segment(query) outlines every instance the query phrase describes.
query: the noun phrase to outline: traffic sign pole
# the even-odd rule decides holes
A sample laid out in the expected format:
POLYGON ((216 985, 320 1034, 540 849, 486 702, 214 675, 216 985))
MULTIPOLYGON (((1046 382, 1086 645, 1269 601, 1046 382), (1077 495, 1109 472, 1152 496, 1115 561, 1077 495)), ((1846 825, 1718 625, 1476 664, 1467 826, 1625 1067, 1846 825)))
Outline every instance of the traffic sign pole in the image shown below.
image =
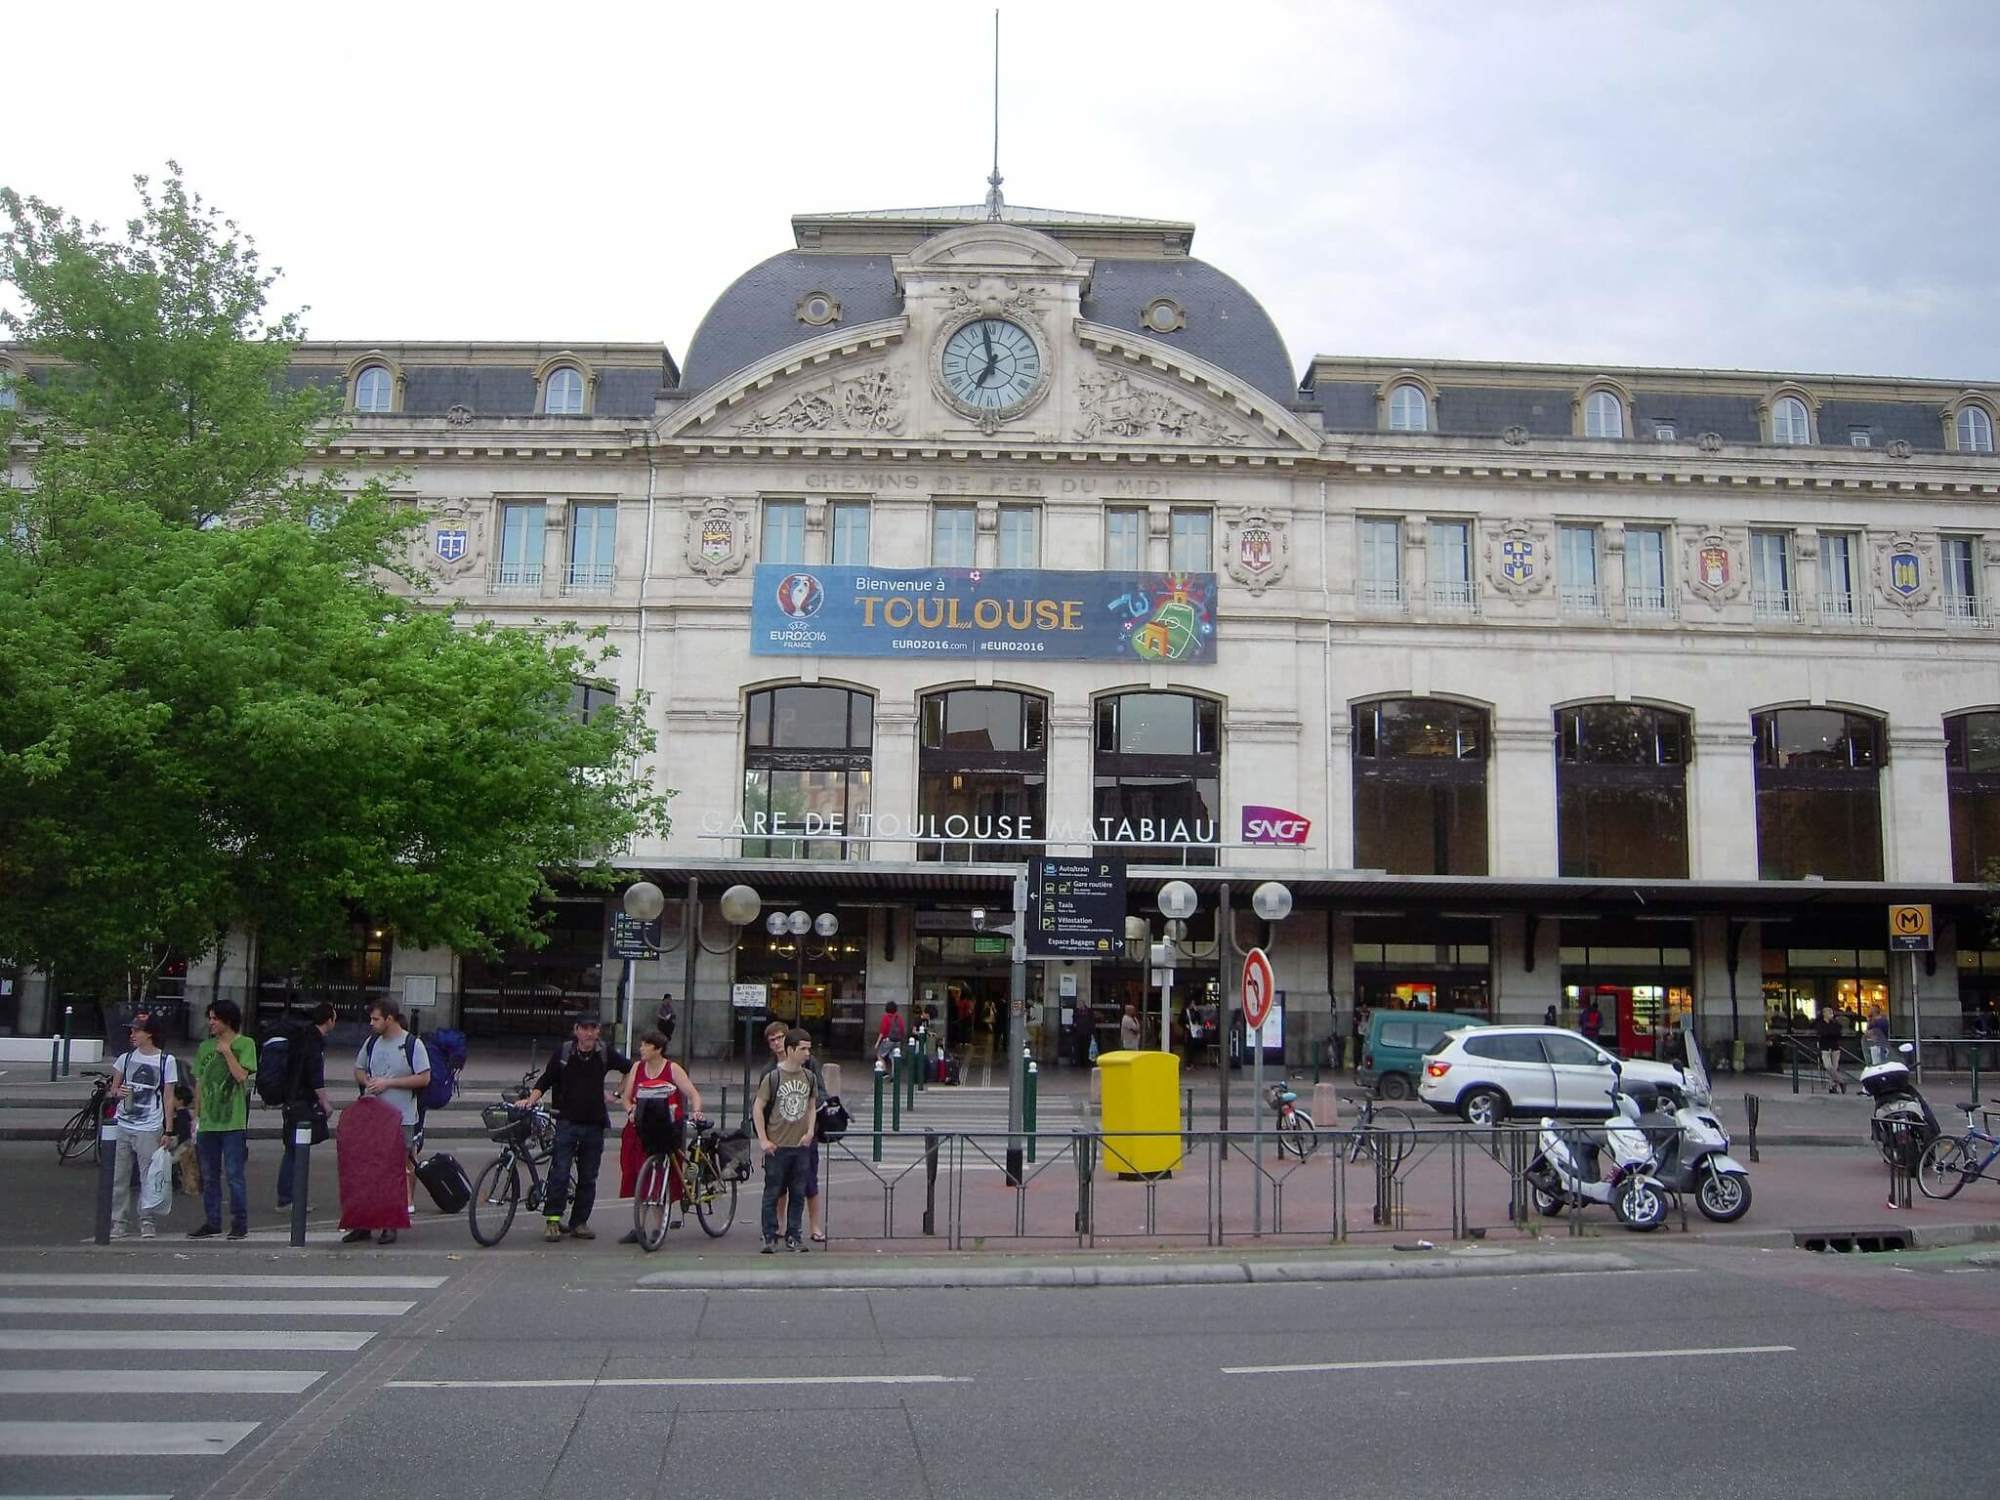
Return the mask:
POLYGON ((1253 1180, 1253 1234, 1262 1234, 1262 1201, 1263 1163, 1262 1139, 1265 1104, 1263 1083, 1264 1051, 1263 1026, 1268 1018, 1275 989, 1275 975, 1267 956, 1261 948, 1252 948, 1244 959, 1241 996, 1246 1038, 1253 1044, 1253 1146, 1256 1171, 1253 1180))

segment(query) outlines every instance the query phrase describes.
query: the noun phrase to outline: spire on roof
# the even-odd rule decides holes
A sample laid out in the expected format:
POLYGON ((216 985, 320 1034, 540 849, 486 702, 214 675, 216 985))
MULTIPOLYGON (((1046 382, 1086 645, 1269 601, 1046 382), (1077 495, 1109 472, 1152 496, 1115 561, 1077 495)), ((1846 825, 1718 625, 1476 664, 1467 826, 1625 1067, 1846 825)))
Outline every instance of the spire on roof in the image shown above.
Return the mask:
POLYGON ((1001 192, 1002 177, 999 170, 999 49, 1000 11, 996 8, 994 16, 993 151, 993 168, 988 180, 989 190, 985 200, 988 221, 1001 221, 1004 202, 1001 192))

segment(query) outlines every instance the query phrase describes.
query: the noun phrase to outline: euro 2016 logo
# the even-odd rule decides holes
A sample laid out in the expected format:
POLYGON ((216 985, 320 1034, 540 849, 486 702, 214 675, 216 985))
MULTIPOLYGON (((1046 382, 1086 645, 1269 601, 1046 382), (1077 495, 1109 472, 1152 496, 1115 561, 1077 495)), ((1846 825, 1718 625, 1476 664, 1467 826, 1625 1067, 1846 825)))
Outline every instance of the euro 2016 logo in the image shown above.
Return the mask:
POLYGON ((787 616, 798 619, 809 618, 818 612, 824 601, 823 587, 815 576, 808 573, 795 573, 786 576, 777 584, 776 595, 778 606, 787 616))

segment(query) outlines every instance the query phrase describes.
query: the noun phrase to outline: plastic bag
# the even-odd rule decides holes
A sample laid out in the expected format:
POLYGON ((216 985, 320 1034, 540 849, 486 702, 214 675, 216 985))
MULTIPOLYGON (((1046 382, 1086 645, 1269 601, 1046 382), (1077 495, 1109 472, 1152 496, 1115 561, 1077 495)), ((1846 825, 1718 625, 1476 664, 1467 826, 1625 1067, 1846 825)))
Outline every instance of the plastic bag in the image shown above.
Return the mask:
POLYGON ((1099 1045, 1094 1035, 1089 1042, 1088 1053, 1088 1058, 1091 1063, 1097 1062, 1099 1057, 1099 1045))
POLYGON ((154 1151, 148 1162, 141 1185, 140 1198, 140 1212, 151 1215, 165 1215, 171 1213, 174 1185, 175 1153, 163 1145, 154 1151))

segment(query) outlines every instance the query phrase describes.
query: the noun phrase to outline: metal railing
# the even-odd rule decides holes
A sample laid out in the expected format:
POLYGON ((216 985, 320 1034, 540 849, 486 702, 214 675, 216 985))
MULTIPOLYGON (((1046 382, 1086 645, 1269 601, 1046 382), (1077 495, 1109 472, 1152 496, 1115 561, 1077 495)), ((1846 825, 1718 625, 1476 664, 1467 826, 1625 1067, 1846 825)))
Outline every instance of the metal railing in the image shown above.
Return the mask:
POLYGON ((1872 614, 1866 597, 1853 593, 1821 595, 1819 602, 1819 616, 1821 623, 1834 626, 1865 626, 1871 623, 1872 614))
POLYGON ((1431 612, 1439 614, 1459 614, 1476 615, 1479 611, 1479 597, 1476 583, 1469 580, 1434 580, 1428 586, 1428 599, 1431 612))
POLYGON ((1795 595, 1790 590, 1752 587, 1751 596, 1752 615, 1755 620, 1768 622, 1797 623, 1798 613, 1795 595))
POLYGON ((1948 592, 1942 596, 1941 603, 1947 623, 1978 628, 1992 628, 1994 624, 1994 615, 1977 595, 1948 592))
POLYGON ((1677 616, 1675 601, 1665 586, 1628 586, 1625 593, 1625 611, 1628 618, 1635 620, 1670 620, 1677 616))
POLYGON ((574 563, 569 566, 563 582, 562 593, 569 594, 608 592, 613 587, 615 571, 614 564, 590 564, 574 563))
POLYGON ((524 590, 538 590, 542 585, 543 569, 541 562, 509 562, 503 561, 493 566, 490 579, 491 587, 497 590, 517 589, 524 590))
POLYGON ((1604 593, 1598 586, 1594 585, 1561 585, 1558 590, 1558 606, 1560 614, 1569 618, 1602 619, 1607 613, 1604 593))
POLYGON ((1402 581, 1359 580, 1356 584, 1356 597, 1358 609, 1379 613, 1402 613, 1408 609, 1407 595, 1402 581))

